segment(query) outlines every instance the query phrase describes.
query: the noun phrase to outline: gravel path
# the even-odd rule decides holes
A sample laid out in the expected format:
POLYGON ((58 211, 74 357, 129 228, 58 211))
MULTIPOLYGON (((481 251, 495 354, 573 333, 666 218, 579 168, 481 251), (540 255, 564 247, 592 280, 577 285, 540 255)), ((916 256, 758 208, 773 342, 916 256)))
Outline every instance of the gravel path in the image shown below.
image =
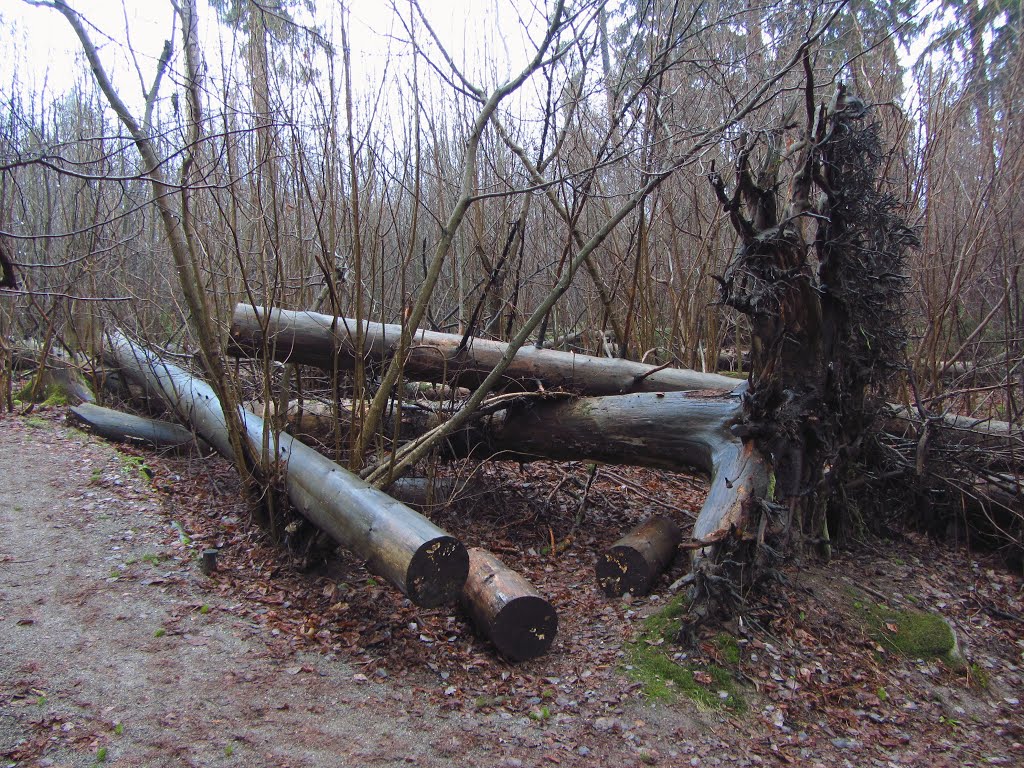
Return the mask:
POLYGON ((221 602, 204 586, 202 574, 163 557, 177 545, 177 535, 159 514, 160 501, 111 447, 44 419, 0 419, 0 454, 3 468, 0 486, 0 756, 0 765, 92 766, 101 760, 113 766, 229 766, 449 765, 456 753, 464 763, 500 765, 508 752, 501 743, 499 723, 478 723, 474 733, 466 733, 463 722, 413 702, 409 693, 374 684, 339 660, 309 655, 281 655, 259 627, 233 618, 230 598, 221 602))

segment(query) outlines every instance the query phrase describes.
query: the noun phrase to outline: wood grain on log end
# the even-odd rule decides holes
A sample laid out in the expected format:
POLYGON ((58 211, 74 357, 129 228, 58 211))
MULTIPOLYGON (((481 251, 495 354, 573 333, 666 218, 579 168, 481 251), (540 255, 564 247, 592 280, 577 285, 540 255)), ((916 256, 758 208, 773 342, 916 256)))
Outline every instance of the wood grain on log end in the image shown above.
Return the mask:
POLYGON ((478 630, 492 641, 499 651, 510 660, 523 661, 542 655, 551 647, 557 633, 558 621, 555 609, 524 577, 508 568, 490 552, 477 548, 469 549, 470 571, 463 593, 463 600, 478 630))
POLYGON ((425 542, 415 553, 411 559, 406 574, 406 589, 408 597, 417 605, 426 608, 432 608, 453 603, 457 600, 466 582, 469 571, 469 556, 465 547, 461 542, 451 536, 441 536, 425 542))
POLYGON ((629 592, 635 595, 646 594, 659 576, 671 563, 681 539, 681 531, 675 521, 663 516, 655 516, 645 521, 599 556, 596 568, 597 581, 608 597, 620 597, 629 592))

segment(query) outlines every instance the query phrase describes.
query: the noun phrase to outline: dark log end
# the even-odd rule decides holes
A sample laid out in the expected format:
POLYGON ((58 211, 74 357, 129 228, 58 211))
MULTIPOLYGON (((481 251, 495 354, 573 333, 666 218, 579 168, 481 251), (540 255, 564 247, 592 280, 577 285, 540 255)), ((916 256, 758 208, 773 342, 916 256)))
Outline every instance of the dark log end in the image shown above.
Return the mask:
POLYGON ((469 555, 464 545, 455 538, 448 536, 441 536, 430 540, 420 546, 410 561, 406 574, 406 594, 416 605, 427 608, 431 608, 453 603, 458 599, 468 576, 469 568, 469 555))
POLYGON ((598 583, 608 597, 620 597, 629 592, 638 595, 645 594, 656 575, 640 552, 630 546, 615 546, 600 555, 596 566, 596 572, 598 583))
POLYGON ((502 654, 513 661, 523 661, 535 658, 546 653, 551 646, 557 633, 558 621, 556 611, 547 599, 535 595, 528 595, 515 598, 503 607, 495 618, 491 630, 491 640, 502 654))

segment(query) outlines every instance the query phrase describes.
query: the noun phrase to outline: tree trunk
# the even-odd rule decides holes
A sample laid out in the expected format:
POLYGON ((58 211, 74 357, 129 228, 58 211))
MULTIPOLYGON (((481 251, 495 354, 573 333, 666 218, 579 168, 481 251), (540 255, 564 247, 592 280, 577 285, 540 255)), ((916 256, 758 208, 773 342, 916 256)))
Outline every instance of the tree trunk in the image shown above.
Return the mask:
POLYGON ((469 553, 469 575, 463 591, 463 601, 479 631, 489 638, 503 655, 514 661, 527 660, 541 655, 549 649, 557 633, 558 619, 554 608, 525 578, 507 568, 491 553, 479 548, 470 548, 469 553))
MULTIPOLYGON (((595 395, 711 389, 733 391, 740 382, 729 377, 680 369, 662 369, 625 360, 615 360, 523 346, 503 374, 506 384, 517 389, 563 389, 582 394, 595 395)), ((350 369, 354 367, 356 320, 307 312, 298 312, 239 304, 235 310, 230 336, 230 353, 238 355, 262 355, 264 347, 264 324, 274 360, 310 365, 331 371, 337 358, 338 366, 350 369)), ((501 342, 471 337, 464 348, 458 335, 424 331, 416 331, 404 369, 405 378, 472 387, 477 387, 499 362, 508 346, 501 342)), ((364 323, 364 353, 375 362, 384 363, 398 350, 402 326, 374 323, 364 323)))
MULTIPOLYGON (((286 434, 281 432, 273 456, 262 456, 266 464, 280 463, 290 499, 304 516, 342 545, 369 562, 369 566, 420 606, 433 607, 455 601, 468 575, 468 554, 462 544, 426 519, 286 434)), ((148 390, 169 402, 173 408, 225 457, 232 457, 223 411, 212 389, 186 372, 151 355, 120 336, 110 341, 108 354, 131 377, 144 384, 148 390)), ((263 452, 264 422, 241 408, 237 413, 250 449, 259 456, 263 452)))
POLYGON ((712 475, 710 491, 695 523, 693 537, 698 540, 714 540, 731 532, 744 533, 749 527, 749 506, 768 492, 770 469, 768 463, 752 444, 733 434, 743 415, 738 396, 698 397, 688 393, 676 392, 557 400, 530 403, 491 417, 451 439, 450 448, 457 455, 527 461, 539 459, 586 460, 670 469, 695 468, 712 475))

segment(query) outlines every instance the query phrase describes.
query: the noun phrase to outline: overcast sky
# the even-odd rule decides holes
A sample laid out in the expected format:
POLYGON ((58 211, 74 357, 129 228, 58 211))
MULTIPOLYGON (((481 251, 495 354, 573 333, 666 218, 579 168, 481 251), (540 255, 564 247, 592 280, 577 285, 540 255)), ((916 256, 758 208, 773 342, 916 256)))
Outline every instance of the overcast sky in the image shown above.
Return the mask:
MULTIPOLYGON (((43 88, 52 96, 68 90, 84 72, 74 66, 81 47, 66 20, 53 9, 34 7, 20 0, 0 0, 4 56, 0 60, 0 89, 9 90, 13 81, 36 92, 43 88)), ((136 98, 142 87, 129 54, 129 43, 148 86, 158 56, 175 20, 170 3, 165 0, 79 0, 71 2, 95 28, 89 30, 115 75, 126 98, 136 98)), ((521 35, 522 25, 508 0, 423 0, 422 5, 433 27, 459 63, 473 70, 486 50, 487 60, 506 73, 525 63, 526 44, 521 35)), ((379 72, 390 47, 389 36, 405 37, 387 0, 351 0, 351 37, 353 53, 353 70, 362 73, 358 84, 366 84, 379 72)), ((215 57, 224 30, 218 28, 206 0, 198 0, 206 55, 215 57)), ((328 27, 339 5, 335 0, 320 0, 317 22, 328 27)), ((538 0, 540 11, 533 9, 528 1, 520 4, 531 16, 525 21, 536 30, 543 25, 543 0, 538 0)), ((406 16, 409 12, 406 0, 395 1, 406 16)))

